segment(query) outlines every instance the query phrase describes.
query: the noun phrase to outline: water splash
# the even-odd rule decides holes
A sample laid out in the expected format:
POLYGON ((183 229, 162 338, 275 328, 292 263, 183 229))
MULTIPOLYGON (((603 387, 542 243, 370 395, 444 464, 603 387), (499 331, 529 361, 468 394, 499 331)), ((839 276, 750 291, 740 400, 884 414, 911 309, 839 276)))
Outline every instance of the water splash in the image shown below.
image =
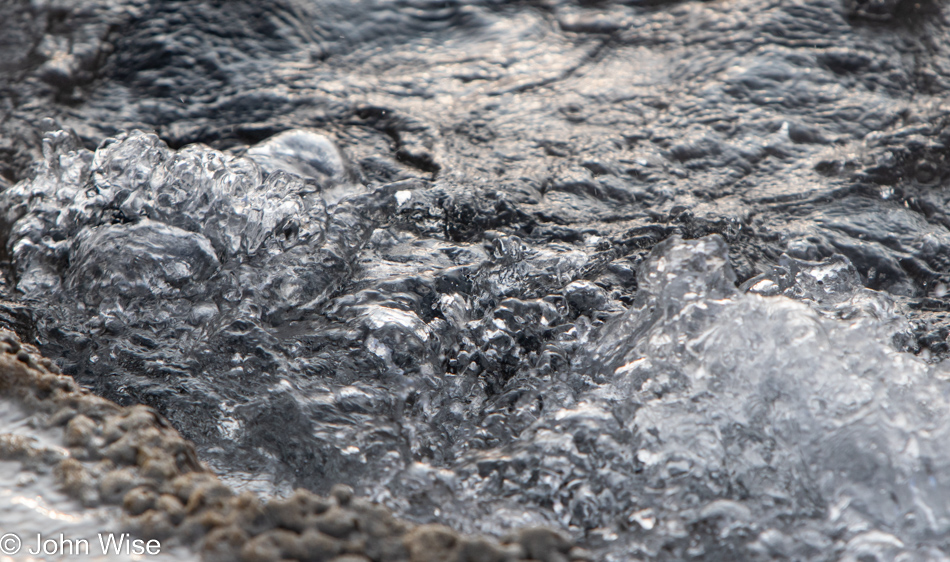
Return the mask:
POLYGON ((152 134, 132 132, 106 142, 94 153, 82 149, 67 133, 50 134, 37 175, 0 195, 16 289, 35 303, 37 339, 75 377, 108 397, 154 405, 200 445, 203 454, 238 484, 258 488, 301 484, 320 490, 345 480, 412 519, 448 521, 464 529, 500 533, 517 526, 547 522, 565 527, 608 559, 762 558, 845 559, 867 556, 939 559, 950 517, 945 489, 950 460, 940 447, 950 423, 945 369, 899 351, 900 315, 890 297, 865 289, 845 257, 814 263, 788 257, 738 290, 724 241, 715 236, 688 241, 673 236, 655 247, 623 294, 596 281, 615 256, 592 240, 527 244, 516 234, 488 231, 482 239, 457 241, 411 217, 439 215, 439 191, 416 181, 371 188, 347 185, 333 167, 346 160, 323 137, 308 154, 282 153, 273 167, 196 145, 173 152, 152 134), (295 176, 297 158, 323 175, 295 176))

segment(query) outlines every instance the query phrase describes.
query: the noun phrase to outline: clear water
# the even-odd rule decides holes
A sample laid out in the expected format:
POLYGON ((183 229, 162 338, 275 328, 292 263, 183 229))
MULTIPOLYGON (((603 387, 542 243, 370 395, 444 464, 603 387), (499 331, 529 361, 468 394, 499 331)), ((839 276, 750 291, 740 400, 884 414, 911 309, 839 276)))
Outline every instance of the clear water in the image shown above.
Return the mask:
POLYGON ((342 480, 415 521, 445 521, 466 530, 499 533, 521 525, 542 523, 560 527, 607 560, 656 559, 945 560, 950 519, 950 457, 943 446, 950 430, 950 372, 906 351, 911 331, 898 301, 866 288, 848 259, 840 255, 821 262, 788 256, 739 288, 723 238, 667 239, 639 262, 615 260, 594 234, 573 242, 528 243, 514 235, 488 231, 482 241, 459 241, 422 228, 418 214, 435 213, 437 191, 409 181, 368 188, 355 183, 342 154, 318 131, 302 130, 236 155, 197 145, 171 151, 154 135, 136 131, 113 138, 91 153, 62 131, 48 135, 36 175, 0 195, 16 287, 34 307, 38 343, 80 381, 114 400, 152 404, 166 415, 232 483, 273 493, 297 484, 321 491, 342 480), (626 288, 608 291, 588 278, 596 267, 626 288))

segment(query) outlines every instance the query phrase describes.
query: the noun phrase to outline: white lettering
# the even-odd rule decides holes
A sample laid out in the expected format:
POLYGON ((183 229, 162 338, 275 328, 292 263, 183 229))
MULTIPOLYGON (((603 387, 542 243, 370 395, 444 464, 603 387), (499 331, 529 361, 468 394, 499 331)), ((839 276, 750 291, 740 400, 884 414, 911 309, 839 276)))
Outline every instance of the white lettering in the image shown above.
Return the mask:
POLYGON ((128 534, 121 533, 117 542, 115 534, 108 534, 105 540, 102 534, 99 534, 99 540, 102 551, 105 555, 111 552, 114 554, 123 554, 121 553, 129 554, 128 549, 128 545, 124 543, 128 534), (126 546, 125 550, 123 550, 123 546, 126 546))
POLYGON ((40 548, 41 546, 42 538, 40 534, 36 534, 36 545, 35 549, 33 548, 28 548, 28 553, 34 556, 40 554, 41 550, 40 548))
POLYGON ((87 540, 83 539, 67 539, 64 534, 59 534, 57 539, 43 539, 42 534, 36 534, 36 545, 27 549, 28 553, 34 556, 41 555, 73 556, 84 555, 89 555, 89 544, 87 540))

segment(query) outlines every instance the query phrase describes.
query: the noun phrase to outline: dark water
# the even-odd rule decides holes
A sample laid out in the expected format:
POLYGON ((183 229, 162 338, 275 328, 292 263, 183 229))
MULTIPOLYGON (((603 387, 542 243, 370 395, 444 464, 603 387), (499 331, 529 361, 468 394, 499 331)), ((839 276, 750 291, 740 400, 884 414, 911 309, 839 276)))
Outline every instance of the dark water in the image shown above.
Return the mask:
POLYGON ((3 4, 0 75, 0 207, 7 259, 4 319, 85 385, 120 403, 145 403, 161 411, 225 477, 254 490, 326 489, 343 481, 410 518, 494 533, 537 522, 563 528, 605 560, 652 559, 945 560, 950 554, 950 458, 944 450, 950 419, 946 366, 950 276, 947 189, 949 59, 945 7, 934 2, 458 2, 410 0, 239 2, 100 2, 63 6, 14 1, 3 4))

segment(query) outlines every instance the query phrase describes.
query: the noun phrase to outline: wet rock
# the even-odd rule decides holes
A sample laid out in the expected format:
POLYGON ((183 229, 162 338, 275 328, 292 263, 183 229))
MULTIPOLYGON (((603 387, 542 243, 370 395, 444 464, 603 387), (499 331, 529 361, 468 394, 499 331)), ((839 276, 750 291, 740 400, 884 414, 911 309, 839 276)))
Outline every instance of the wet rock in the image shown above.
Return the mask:
POLYGON ((529 528, 520 531, 513 539, 522 546, 528 558, 538 560, 542 562, 560 562, 568 560, 568 553, 572 546, 568 540, 555 531, 547 528, 529 528))
POLYGON ((450 560, 456 558, 459 547, 459 536, 449 528, 438 525, 425 525, 417 528, 406 536, 405 543, 410 555, 410 562, 431 562, 443 560, 450 560))
POLYGON ((129 490, 137 485, 138 481, 137 476, 133 470, 129 469, 112 470, 102 477, 100 484, 100 493, 103 501, 110 503, 121 503, 126 494, 129 490))
POLYGON ((219 527, 211 531, 206 538, 201 551, 202 559, 208 562, 225 562, 240 559, 243 546, 248 543, 249 538, 247 534, 244 530, 236 526, 229 526, 227 527, 219 527))
POLYGON ((94 478, 83 464, 71 457, 60 462, 56 468, 57 477, 65 491, 82 502, 87 505, 93 504, 98 501, 98 491, 96 488, 94 478))
POLYGON ((344 538, 357 529, 357 519, 350 513, 343 509, 335 507, 331 507, 328 511, 314 518, 313 521, 317 529, 323 533, 336 538, 344 538))
POLYGON ((340 542, 318 531, 311 529, 307 529, 300 537, 289 553, 292 557, 301 560, 308 560, 314 562, 324 562, 322 561, 333 559, 343 548, 340 542))
POLYGON ((77 415, 70 420, 67 425, 65 438, 67 446, 74 447, 84 447, 92 443, 96 436, 96 431, 97 427, 94 421, 87 417, 82 415, 77 415))
POLYGON ((276 525, 299 532, 303 531, 308 522, 316 516, 324 513, 332 507, 332 503, 318 496, 299 490, 288 498, 284 499, 276 499, 268 504, 265 509, 268 516, 276 525))
POLYGON ((353 498, 354 491, 351 487, 344 484, 338 484, 331 489, 330 496, 341 506, 347 506, 353 498))
POLYGON ((137 516, 150 509, 154 506, 158 497, 157 493, 150 489, 145 487, 136 487, 128 492, 125 496, 122 503, 124 509, 132 516, 137 516))

